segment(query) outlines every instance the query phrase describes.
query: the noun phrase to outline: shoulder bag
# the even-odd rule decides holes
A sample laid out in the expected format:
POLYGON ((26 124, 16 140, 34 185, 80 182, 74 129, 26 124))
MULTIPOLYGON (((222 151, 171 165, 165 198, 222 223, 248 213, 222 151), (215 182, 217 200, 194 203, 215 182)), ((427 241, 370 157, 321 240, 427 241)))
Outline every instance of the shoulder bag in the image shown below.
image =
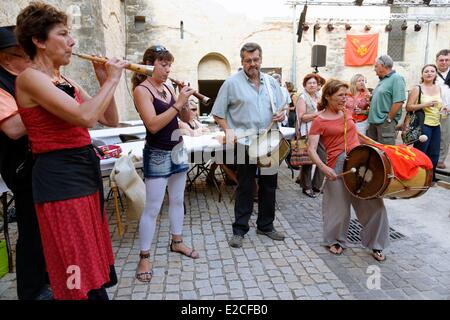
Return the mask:
MULTIPOLYGON (((413 142, 413 141, 417 141, 422 133, 422 129, 424 122, 425 118, 425 114, 422 108, 418 110, 408 112, 405 118, 403 126, 402 134, 401 134, 404 144, 409 144, 413 142)), ((422 90, 419 84, 419 88, 418 105, 421 101, 422 90)))
MULTIPOLYGON (((299 121, 296 121, 295 139, 291 140, 291 145, 290 166, 295 169, 299 169, 300 166, 305 165, 312 165, 313 163, 309 156, 308 152, 307 135, 301 137, 300 135, 299 124, 298 126, 299 121)), ((306 123, 306 129, 308 132, 307 123, 306 123)))

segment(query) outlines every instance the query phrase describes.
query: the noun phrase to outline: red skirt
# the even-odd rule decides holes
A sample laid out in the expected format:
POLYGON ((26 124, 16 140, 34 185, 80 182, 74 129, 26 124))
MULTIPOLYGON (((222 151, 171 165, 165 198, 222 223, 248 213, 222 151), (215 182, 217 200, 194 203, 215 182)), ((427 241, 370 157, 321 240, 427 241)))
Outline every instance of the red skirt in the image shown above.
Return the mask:
POLYGON ((93 289, 99 289, 110 281, 110 266, 114 266, 114 259, 106 214, 100 215, 100 207, 99 192, 88 196, 67 200, 36 204, 36 208, 47 269, 54 298, 64 300, 74 300, 87 299, 87 293, 93 289))

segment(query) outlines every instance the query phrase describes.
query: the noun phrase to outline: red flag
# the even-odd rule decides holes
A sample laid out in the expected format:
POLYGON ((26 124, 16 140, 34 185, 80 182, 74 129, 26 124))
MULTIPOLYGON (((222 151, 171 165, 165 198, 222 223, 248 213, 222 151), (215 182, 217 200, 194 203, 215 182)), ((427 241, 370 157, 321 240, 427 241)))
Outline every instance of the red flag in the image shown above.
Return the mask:
POLYGON ((408 180, 412 178, 416 175, 418 171, 418 167, 421 167, 427 170, 433 169, 433 165, 430 159, 426 154, 419 150, 413 147, 404 145, 394 145, 375 144, 375 146, 385 152, 392 165, 394 172, 395 176, 402 180, 408 180))
POLYGON ((374 65, 378 52, 378 33, 374 34, 360 35, 346 35, 345 58, 345 65, 349 66, 353 66, 374 65))

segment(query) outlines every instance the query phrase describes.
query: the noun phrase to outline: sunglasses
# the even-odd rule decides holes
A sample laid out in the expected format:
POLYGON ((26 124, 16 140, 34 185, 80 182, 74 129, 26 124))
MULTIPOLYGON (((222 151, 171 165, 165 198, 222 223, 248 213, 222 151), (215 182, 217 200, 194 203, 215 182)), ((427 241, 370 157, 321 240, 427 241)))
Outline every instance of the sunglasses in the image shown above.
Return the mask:
POLYGON ((252 59, 250 58, 243 60, 244 63, 248 64, 252 64, 252 62, 256 64, 260 62, 260 57, 257 57, 252 59))
POLYGON ((157 45, 159 46, 153 46, 155 47, 151 48, 151 51, 158 53, 162 53, 167 52, 169 51, 163 46, 161 46, 157 45))

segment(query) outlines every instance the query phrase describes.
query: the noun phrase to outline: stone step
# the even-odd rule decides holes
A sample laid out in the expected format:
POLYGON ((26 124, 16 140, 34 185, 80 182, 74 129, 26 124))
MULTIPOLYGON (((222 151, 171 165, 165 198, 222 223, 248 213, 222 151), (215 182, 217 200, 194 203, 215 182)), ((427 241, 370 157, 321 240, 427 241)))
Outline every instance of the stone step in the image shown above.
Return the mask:
POLYGON ((438 185, 444 188, 449 189, 450 189, 450 182, 442 180, 440 180, 437 182, 437 186, 438 185))

